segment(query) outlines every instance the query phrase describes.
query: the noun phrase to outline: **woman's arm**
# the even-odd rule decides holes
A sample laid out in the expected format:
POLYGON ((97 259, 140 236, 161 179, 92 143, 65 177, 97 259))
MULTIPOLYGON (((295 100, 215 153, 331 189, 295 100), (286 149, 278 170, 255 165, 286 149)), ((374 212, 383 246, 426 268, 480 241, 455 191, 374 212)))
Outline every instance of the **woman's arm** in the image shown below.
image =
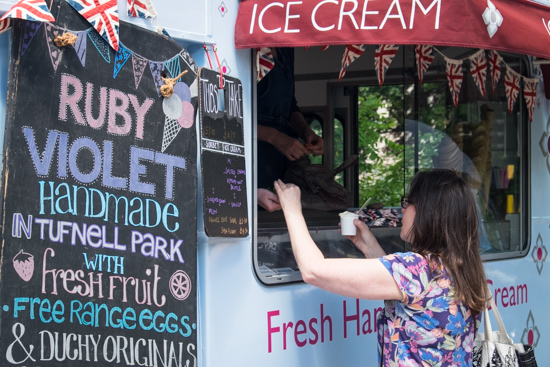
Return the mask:
POLYGON ((365 299, 401 300, 403 296, 392 276, 378 259, 325 259, 323 255, 311 237, 301 211, 300 191, 297 186, 290 184, 285 184, 280 180, 276 180, 275 185, 284 214, 288 229, 293 252, 304 281, 323 289, 344 296, 365 299))

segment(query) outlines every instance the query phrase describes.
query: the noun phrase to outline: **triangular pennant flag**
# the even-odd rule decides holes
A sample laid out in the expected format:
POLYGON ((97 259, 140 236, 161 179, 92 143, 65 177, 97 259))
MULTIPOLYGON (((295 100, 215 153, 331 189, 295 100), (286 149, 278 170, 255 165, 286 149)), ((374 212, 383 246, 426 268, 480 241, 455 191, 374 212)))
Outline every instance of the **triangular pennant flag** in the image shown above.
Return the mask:
POLYGON ((67 2, 77 10, 96 30, 109 44, 116 52, 119 47, 119 21, 117 0, 96 0, 92 1, 88 0, 67 0, 67 2))
POLYGON ((489 62, 492 81, 492 86, 493 94, 496 90, 496 88, 500 79, 501 75, 502 68, 501 65, 503 61, 502 57, 496 52, 496 51, 492 50, 489 53, 488 62, 489 62))
POLYGON ((55 37, 60 36, 62 32, 60 29, 49 24, 45 24, 47 43, 50 57, 52 65, 55 71, 56 71, 62 56, 63 49, 56 46, 54 42, 55 37))
POLYGON ((197 66, 194 60, 191 56, 187 50, 183 49, 182 50, 179 54, 179 55, 181 58, 194 73, 197 74, 198 70, 197 66))
POLYGON ((157 13, 151 1, 149 0, 127 0, 128 8, 128 15, 133 17, 146 18, 157 18, 157 13))
POLYGON ((423 75, 428 69, 431 64, 434 60, 433 51, 433 47, 429 45, 415 45, 415 55, 417 67, 417 71, 419 82, 421 85, 423 81, 423 75))
POLYGON ((153 78, 154 82, 155 82, 158 95, 160 98, 160 87, 164 85, 164 81, 162 79, 162 72, 164 71, 165 67, 163 62, 157 62, 149 61, 149 64, 150 68, 153 78))
POLYGON ((375 68, 379 82, 379 86, 382 86, 384 82, 385 74, 389 67, 394 57, 398 51, 399 46, 393 45, 380 45, 375 52, 375 68))
POLYGON ((487 96, 486 95, 486 91, 485 84, 486 86, 487 68, 487 61, 485 55, 485 51, 480 49, 477 53, 470 57, 471 64, 470 69, 472 76, 476 85, 479 89, 483 97, 487 96))
POLYGON ((454 106, 457 107, 458 105, 458 99, 463 79, 462 60, 453 60, 445 57, 446 65, 446 73, 447 75, 449 88, 452 96, 454 106))
POLYGON ((148 60, 139 56, 134 53, 132 53, 132 60, 135 83, 136 90, 138 88, 145 69, 148 63, 148 60))
POLYGON ((26 23, 25 21, 25 27, 21 51, 21 55, 23 55, 27 49, 36 34, 42 25, 44 23, 40 22, 27 21, 26 23))
POLYGON ((172 78, 174 78, 180 74, 181 72, 181 67, 179 53, 178 55, 169 60, 165 62, 165 66, 168 70, 171 75, 172 78))
POLYGON ((533 115, 536 99, 536 90, 538 82, 538 79, 528 78, 523 78, 524 84, 524 88, 523 93, 526 104, 528 108, 529 117, 529 121, 532 122, 533 120, 533 115))
POLYGON ((0 34, 6 31, 11 28, 11 19, 9 18, 5 18, 7 19, 0 20, 0 34))
POLYGON ((93 29, 88 29, 87 33, 90 39, 96 48, 99 53, 100 53, 107 63, 110 63, 110 59, 109 46, 105 40, 93 29))
POLYGON ((520 88, 520 75, 514 71, 508 66, 505 77, 505 86, 509 112, 512 112, 514 104, 519 94, 520 88))
POLYGON ((75 51, 83 67, 85 67, 86 56, 87 44, 86 40, 87 40, 87 31, 77 32, 77 38, 76 42, 74 46, 75 51))
POLYGON ((48 6, 44 0, 20 0, 10 8, 10 10, 3 15, 0 19, 0 21, 9 18, 15 18, 27 20, 31 21, 48 22, 55 22, 55 20, 48 7, 48 6))
POLYGON ((119 47, 119 48, 115 55, 114 68, 113 78, 116 78, 120 70, 129 58, 131 56, 132 52, 121 43, 120 42, 119 47))
POLYGON ((342 64, 339 76, 339 82, 343 78, 346 72, 347 67, 364 53, 366 45, 347 45, 342 60, 342 64))
POLYGON ((270 48, 259 48, 257 51, 256 61, 257 77, 257 82, 258 82, 269 73, 274 66, 274 58, 272 52, 270 48))

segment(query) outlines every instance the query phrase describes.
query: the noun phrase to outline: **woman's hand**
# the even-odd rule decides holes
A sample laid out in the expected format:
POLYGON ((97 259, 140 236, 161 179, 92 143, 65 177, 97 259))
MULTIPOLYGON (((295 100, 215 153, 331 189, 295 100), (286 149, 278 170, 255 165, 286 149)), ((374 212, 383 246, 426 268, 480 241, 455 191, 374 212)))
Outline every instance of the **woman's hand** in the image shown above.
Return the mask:
POLYGON ((356 235, 352 236, 344 236, 352 241, 357 248, 364 254, 366 258, 377 258, 386 255, 385 251, 381 248, 377 240, 367 225, 358 219, 354 219, 354 224, 357 229, 356 235))
POLYGON ((274 193, 268 190, 260 187, 257 191, 257 200, 259 205, 269 212, 271 212, 282 209, 280 204, 278 196, 274 193))
POLYGON ((301 212, 302 208, 301 203, 301 193, 299 187, 293 184, 286 184, 279 179, 274 182, 274 184, 283 212, 287 213, 296 212, 301 212))

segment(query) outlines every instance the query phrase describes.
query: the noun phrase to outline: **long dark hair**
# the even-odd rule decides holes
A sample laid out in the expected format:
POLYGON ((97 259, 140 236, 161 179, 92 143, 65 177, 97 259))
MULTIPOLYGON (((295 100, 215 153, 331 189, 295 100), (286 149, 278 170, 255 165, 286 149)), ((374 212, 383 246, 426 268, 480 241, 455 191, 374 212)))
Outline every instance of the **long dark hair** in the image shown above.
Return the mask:
POLYGON ((479 224, 478 211, 473 194, 466 181, 453 170, 437 170, 417 173, 410 184, 409 203, 415 206, 416 214, 412 227, 409 234, 412 239, 411 250, 438 262, 442 263, 453 280, 457 298, 469 306, 474 316, 478 315, 485 307, 488 298, 486 278, 479 250, 479 224))

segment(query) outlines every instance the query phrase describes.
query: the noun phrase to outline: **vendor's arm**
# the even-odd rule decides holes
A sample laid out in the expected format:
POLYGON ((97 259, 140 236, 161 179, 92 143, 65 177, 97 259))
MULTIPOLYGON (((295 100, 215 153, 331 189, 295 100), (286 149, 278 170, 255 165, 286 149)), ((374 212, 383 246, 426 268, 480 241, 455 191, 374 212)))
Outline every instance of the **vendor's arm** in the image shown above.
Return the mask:
POLYGON ((298 110, 294 110, 290 116, 290 123, 294 130, 303 140, 308 150, 308 152, 314 155, 319 155, 323 154, 324 148, 324 143, 323 139, 316 134, 311 128, 309 124, 305 120, 303 114, 298 110))
POLYGON ((348 297, 366 299, 401 300, 403 296, 392 276, 379 259, 326 259, 313 240, 310 235, 301 211, 300 190, 297 186, 277 180, 275 185, 284 214, 287 225, 293 252, 303 279, 306 283, 311 284, 328 291, 348 297))
POLYGON ((257 201, 259 205, 269 212, 274 212, 272 211, 280 210, 281 208, 277 195, 271 191, 263 188, 258 188, 257 193, 257 201))
POLYGON ((261 125, 258 125, 257 132, 257 137, 259 141, 263 141, 268 143, 275 147, 280 152, 289 160, 292 161, 296 160, 309 153, 308 149, 298 140, 287 135, 273 128, 261 125))

